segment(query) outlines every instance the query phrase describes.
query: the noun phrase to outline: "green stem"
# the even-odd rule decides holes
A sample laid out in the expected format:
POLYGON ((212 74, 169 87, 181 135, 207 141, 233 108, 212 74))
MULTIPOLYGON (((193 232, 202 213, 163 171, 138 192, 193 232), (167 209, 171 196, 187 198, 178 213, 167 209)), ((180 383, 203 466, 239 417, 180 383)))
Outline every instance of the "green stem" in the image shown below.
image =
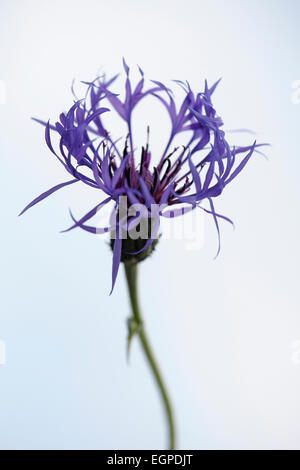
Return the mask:
POLYGON ((137 292, 137 263, 133 264, 129 263, 124 263, 128 287, 132 310, 134 320, 138 326, 137 332, 139 336, 143 349, 157 384, 159 388, 164 405, 168 423, 169 433, 169 446, 170 450, 175 450, 175 430, 172 409, 166 388, 162 380, 160 371, 155 360, 148 340, 144 328, 140 311, 137 292))

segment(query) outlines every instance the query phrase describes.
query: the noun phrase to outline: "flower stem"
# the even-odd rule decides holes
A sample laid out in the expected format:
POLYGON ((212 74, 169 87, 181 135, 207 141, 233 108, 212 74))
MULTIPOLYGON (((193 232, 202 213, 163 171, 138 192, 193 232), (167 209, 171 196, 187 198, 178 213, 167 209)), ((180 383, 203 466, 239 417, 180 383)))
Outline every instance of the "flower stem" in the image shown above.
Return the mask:
POLYGON ((161 394, 165 410, 168 423, 169 435, 169 450, 175 450, 175 431, 173 415, 169 397, 165 386, 162 380, 161 374, 153 355, 144 327, 139 306, 137 290, 137 279, 138 263, 124 263, 127 282, 132 310, 133 318, 137 326, 137 334, 138 334, 145 354, 161 394))

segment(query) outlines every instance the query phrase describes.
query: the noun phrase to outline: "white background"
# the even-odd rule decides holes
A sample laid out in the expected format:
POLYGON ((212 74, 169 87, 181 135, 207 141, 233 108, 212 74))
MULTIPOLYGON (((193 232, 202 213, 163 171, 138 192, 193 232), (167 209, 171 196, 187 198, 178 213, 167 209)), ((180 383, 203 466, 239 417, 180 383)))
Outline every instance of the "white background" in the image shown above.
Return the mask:
MULTIPOLYGON (((4 449, 31 448, 94 448, 121 449, 162 448, 166 445, 166 428, 158 394, 137 342, 133 345, 130 366, 125 359, 126 321, 130 311, 122 271, 113 295, 109 297, 111 277, 111 253, 106 243, 80 230, 64 234, 58 233, 70 223, 68 208, 80 215, 90 208, 98 195, 79 187, 68 188, 48 199, 19 219, 16 214, 35 196, 66 178, 64 171, 46 148, 42 128, 30 120, 31 116, 54 119, 71 104, 70 84, 73 78, 91 80, 101 69, 111 74, 121 69, 122 55, 132 67, 138 63, 148 77, 163 81, 171 79, 188 79, 196 90, 201 91, 205 77, 211 83, 223 76, 214 101, 227 129, 244 127, 254 129, 260 142, 271 142, 267 152, 269 161, 258 155, 254 156, 243 174, 230 185, 217 203, 217 210, 234 219, 236 230, 222 223, 222 250, 218 259, 213 261, 217 243, 215 229, 210 218, 206 219, 204 248, 198 251, 187 251, 183 241, 162 241, 155 255, 141 266, 141 295, 146 323, 170 389, 176 411, 178 430, 178 447, 186 449, 300 448, 300 422, 299 199, 299 138, 300 108, 291 86, 300 77, 299 52, 299 2, 295 0, 158 1, 0 0, 0 74, 2 97, 0 109, 1 195, 1 300, 0 339, 6 344, 6 365, 0 365, 0 447, 4 449)), ((157 114, 150 112, 155 150, 166 136, 166 122, 157 122, 157 114)))

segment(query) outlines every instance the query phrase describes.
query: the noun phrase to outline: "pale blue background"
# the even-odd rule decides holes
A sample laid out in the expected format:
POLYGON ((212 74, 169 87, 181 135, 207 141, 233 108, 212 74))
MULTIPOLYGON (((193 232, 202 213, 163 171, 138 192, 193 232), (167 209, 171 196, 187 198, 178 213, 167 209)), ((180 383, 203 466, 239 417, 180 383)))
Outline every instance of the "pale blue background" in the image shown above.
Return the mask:
MULTIPOLYGON (((7 84, 7 100, 0 107, 1 201, 1 296, 0 339, 6 342, 7 365, 0 365, 0 445, 2 449, 93 448, 124 449, 161 448, 165 446, 165 425, 157 392, 137 342, 133 345, 130 367, 125 360, 126 320, 129 308, 122 271, 113 295, 109 297, 112 255, 104 242, 80 230, 65 235, 58 232, 69 224, 68 206, 79 215, 95 201, 95 194, 85 188, 73 187, 58 193, 19 219, 16 214, 36 195, 67 177, 44 145, 42 128, 29 119, 31 115, 53 119, 72 102, 69 87, 72 79, 92 79, 101 67, 112 73, 120 68, 122 55, 131 64, 140 63, 149 78, 164 80, 175 78, 189 79, 194 87, 200 89, 205 77, 211 82, 222 76, 223 80, 216 94, 215 103, 228 128, 246 127, 257 130, 257 140, 273 143, 268 150, 269 162, 256 155, 245 172, 229 187, 217 204, 217 209, 235 220, 236 231, 222 223, 222 253, 216 261, 212 261, 216 248, 215 229, 209 217, 205 226, 205 247, 198 252, 187 251, 181 242, 163 241, 155 256, 142 266, 142 297, 147 326, 171 391, 177 414, 180 447, 203 449, 300 448, 300 350, 299 235, 299 152, 300 106, 292 103, 292 83, 300 78, 300 3, 296 0, 156 1, 0 0, 0 78, 7 84)), ((153 139, 159 142, 164 137, 162 128, 153 139)))

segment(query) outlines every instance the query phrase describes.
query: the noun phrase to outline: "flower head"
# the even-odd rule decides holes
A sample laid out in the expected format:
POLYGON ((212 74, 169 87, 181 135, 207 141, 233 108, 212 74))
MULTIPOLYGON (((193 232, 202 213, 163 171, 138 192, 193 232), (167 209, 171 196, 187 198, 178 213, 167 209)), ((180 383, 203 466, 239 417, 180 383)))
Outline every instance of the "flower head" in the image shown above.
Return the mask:
POLYGON ((142 217, 153 220, 153 206, 157 207, 154 218, 154 225, 145 242, 137 252, 126 253, 133 256, 148 249, 158 233, 160 217, 176 217, 196 208, 201 208, 213 216, 219 237, 218 217, 231 222, 228 218, 216 213, 213 200, 222 193, 224 189, 243 169, 258 146, 255 141, 252 145, 241 147, 233 147, 228 144, 222 129, 223 122, 214 109, 211 98, 219 82, 210 87, 205 83, 204 92, 193 92, 188 82, 176 81, 176 86, 180 86, 185 93, 180 106, 176 105, 173 91, 160 82, 152 80, 146 89, 143 71, 139 68, 140 79, 134 88, 129 77, 131 71, 123 59, 125 75, 125 96, 123 100, 112 90, 118 75, 107 80, 105 76, 98 77, 92 82, 83 82, 87 87, 85 99, 76 100, 67 113, 62 113, 55 125, 37 120, 45 126, 45 139, 49 149, 73 178, 54 187, 42 194, 25 207, 21 214, 31 207, 62 187, 79 182, 100 190, 107 197, 77 221, 71 213, 73 224, 67 231, 79 227, 91 233, 114 232, 112 283, 114 287, 122 254, 122 231, 128 231, 141 221, 141 214, 124 218, 116 217, 115 222, 101 228, 86 223, 111 201, 114 201, 114 213, 119 214, 121 198, 127 196, 130 206, 141 205, 145 208, 142 217), (153 159, 149 146, 149 126, 147 130, 147 140, 142 148, 134 148, 132 121, 133 110, 147 95, 158 101, 167 111, 171 125, 171 131, 161 155, 153 159), (109 112, 116 112, 119 117, 127 125, 127 133, 116 141, 104 124, 104 115, 109 112), (52 131, 59 137, 58 151, 54 149, 51 136, 52 131), (174 138, 180 136, 182 143, 180 147, 174 147, 174 138), (210 208, 206 209, 199 204, 204 200, 208 200, 210 208))

